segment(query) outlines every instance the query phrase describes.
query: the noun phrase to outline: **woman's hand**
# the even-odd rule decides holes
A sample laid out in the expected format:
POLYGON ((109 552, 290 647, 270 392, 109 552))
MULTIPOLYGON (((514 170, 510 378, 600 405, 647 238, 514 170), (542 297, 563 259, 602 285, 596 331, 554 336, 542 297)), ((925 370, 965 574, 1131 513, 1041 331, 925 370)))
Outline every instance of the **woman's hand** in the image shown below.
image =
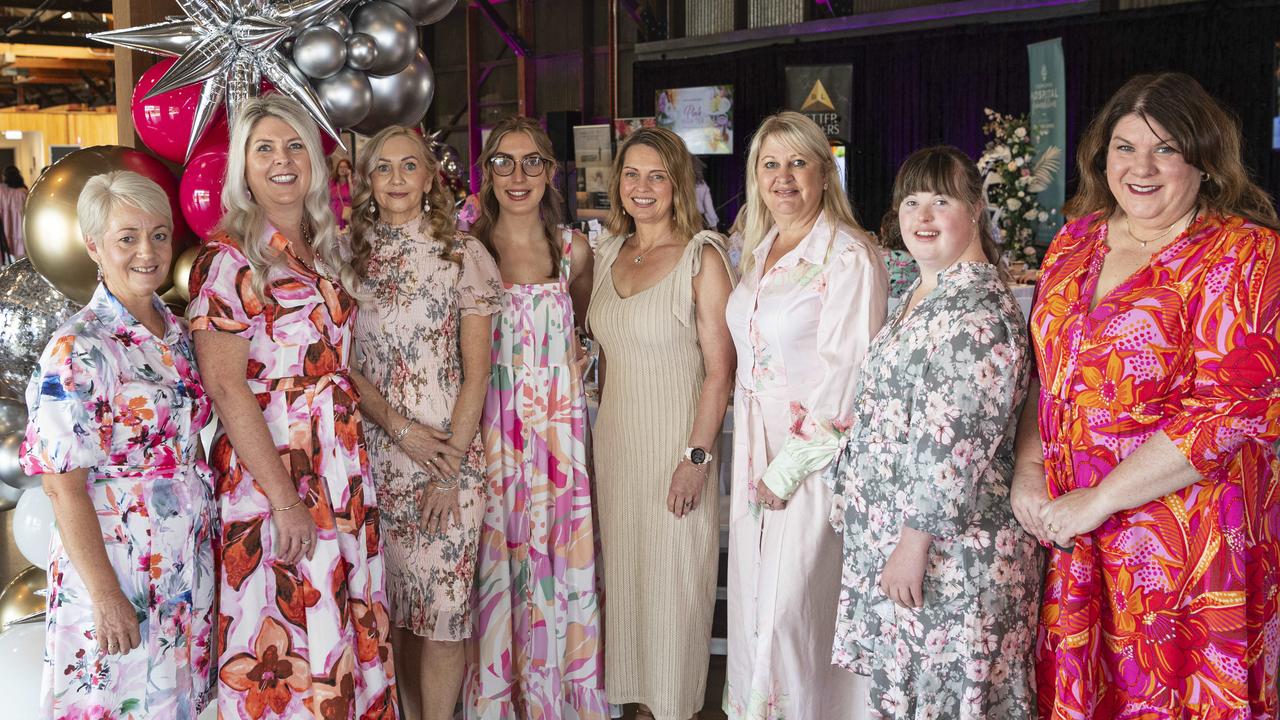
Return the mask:
POLYGON ((687 460, 681 460, 672 475, 667 501, 667 509, 679 519, 696 509, 700 501, 707 478, 707 472, 687 460))
POLYGON ((279 511, 273 510, 272 519, 275 531, 275 554, 278 561, 284 564, 295 564, 304 556, 309 559, 314 555, 316 540, 316 527, 306 502, 299 502, 288 509, 279 511))
POLYGON ((451 488, 442 488, 430 483, 424 494, 422 510, 422 518, 423 526, 431 533, 440 533, 445 531, 449 526, 461 523, 461 516, 459 494, 459 488, 455 486, 451 488))
POLYGON ((923 606, 923 581, 928 562, 928 552, 932 542, 932 536, 910 527, 904 526, 898 543, 890 555, 882 571, 880 582, 880 590, 898 606, 909 609, 917 609, 923 606))
POLYGON ((399 445, 404 452, 428 472, 450 477, 457 475, 460 470, 462 459, 465 455, 465 448, 458 448, 449 443, 454 435, 447 431, 436 429, 414 421, 399 445))
POLYGON ((1100 486, 1074 490, 1046 503, 1040 511, 1040 519, 1044 526, 1049 540, 1056 545, 1067 548, 1073 547, 1076 536, 1091 532, 1097 528, 1119 509, 1112 506, 1107 491, 1100 486))
POLYGON ((121 591, 118 590, 103 600, 94 599, 93 606, 94 620, 98 644, 101 652, 114 655, 124 655, 138 647, 141 641, 137 610, 121 591))
POLYGON ((1041 510, 1049 501, 1043 465, 1038 464, 1020 472, 1015 470, 1011 486, 1011 503, 1015 517, 1023 529, 1041 541, 1050 542, 1049 534, 1040 517, 1041 510))
POLYGON ((760 506, 770 510, 784 510, 787 502, 775 495, 763 481, 762 481, 757 483, 757 499, 760 506))

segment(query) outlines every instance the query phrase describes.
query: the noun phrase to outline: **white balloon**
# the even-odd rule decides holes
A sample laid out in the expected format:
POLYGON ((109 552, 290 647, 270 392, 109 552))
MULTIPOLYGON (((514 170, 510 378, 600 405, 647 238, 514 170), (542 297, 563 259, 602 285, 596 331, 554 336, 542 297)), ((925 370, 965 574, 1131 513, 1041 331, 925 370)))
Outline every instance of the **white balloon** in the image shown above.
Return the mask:
POLYGON ((53 506, 47 494, 38 490, 33 492, 24 492, 19 499, 14 512, 12 528, 15 542, 23 556, 36 567, 47 568, 49 547, 54 525, 53 506))
POLYGON ((38 718, 41 696, 41 684, 44 667, 45 627, 43 622, 12 625, 0 635, 0 696, 3 700, 5 717, 17 719, 38 718))

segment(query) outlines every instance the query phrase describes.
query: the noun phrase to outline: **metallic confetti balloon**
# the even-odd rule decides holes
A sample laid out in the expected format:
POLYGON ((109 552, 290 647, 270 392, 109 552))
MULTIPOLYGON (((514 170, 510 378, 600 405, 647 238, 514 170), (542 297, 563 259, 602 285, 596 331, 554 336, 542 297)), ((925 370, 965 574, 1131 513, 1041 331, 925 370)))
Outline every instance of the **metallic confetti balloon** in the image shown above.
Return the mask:
POLYGON ((350 68, 357 70, 368 70, 377 62, 377 44, 373 37, 362 33, 352 33, 347 39, 347 63, 350 68))
POLYGON ((47 579, 45 570, 33 566, 29 566, 17 574, 0 593, 0 629, 10 624, 25 620, 29 621, 42 617, 46 609, 47 579))
POLYGON ((433 70, 425 54, 419 50, 409 66, 399 73, 386 77, 370 76, 373 99, 369 114, 355 129, 361 133, 371 135, 390 125, 414 126, 420 122, 432 102, 435 86, 433 70))
POLYGON ((332 28, 345 38, 349 36, 352 32, 351 22, 347 14, 340 10, 332 13, 325 17, 321 22, 321 24, 332 28))
POLYGON ((321 79, 329 77, 341 70, 346 63, 347 47, 343 37, 339 32, 326 25, 321 25, 306 29, 298 35, 294 46, 293 61, 302 72, 313 79, 321 79))
POLYGON ((400 8, 384 0, 375 0, 357 8, 352 18, 354 31, 374 37, 378 49, 376 61, 368 70, 371 75, 388 76, 401 72, 409 65, 418 49, 418 37, 417 30, 409 16, 400 8))
POLYGON ((354 127, 365 119, 372 105, 373 96, 369 77, 363 72, 347 67, 330 77, 315 82, 314 87, 322 105, 336 126, 347 128, 354 127))
POLYGON ((456 5, 457 0, 388 0, 405 11, 418 26, 430 25, 441 20, 451 12, 456 5))
POLYGON ((15 508, 19 500, 25 491, 17 489, 0 482, 0 512, 11 510, 15 508))
POLYGON ((28 382, 48 341, 62 323, 81 308, 80 304, 63 295, 33 268, 29 259, 23 258, 0 270, 0 396, 20 400, 24 397, 28 382))
POLYGON ((28 416, 24 400, 20 398, 6 399, 0 397, 0 435, 24 431, 27 423, 28 416))

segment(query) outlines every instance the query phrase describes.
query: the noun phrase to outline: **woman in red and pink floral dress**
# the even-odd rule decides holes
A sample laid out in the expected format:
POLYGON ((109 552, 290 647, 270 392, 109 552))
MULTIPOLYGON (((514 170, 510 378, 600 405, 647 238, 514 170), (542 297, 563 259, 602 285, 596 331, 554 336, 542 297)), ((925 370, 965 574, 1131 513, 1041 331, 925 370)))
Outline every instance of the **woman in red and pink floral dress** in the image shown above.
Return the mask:
POLYGON ((295 101, 272 95, 246 102, 232 127, 222 230, 199 254, 189 279, 192 296, 188 312, 205 383, 221 421, 211 454, 221 512, 218 703, 222 718, 334 718, 350 720, 395 720, 397 711, 378 513, 349 358, 357 304, 349 292, 359 281, 339 248, 316 127, 295 101))
POLYGON ((1240 160, 1240 133, 1228 114, 1189 76, 1138 76, 1121 88, 1096 117, 1079 148, 1080 191, 1066 209, 1074 219, 1051 244, 1031 321, 1039 374, 1039 402, 1025 405, 1012 492, 1015 514, 1027 530, 1059 548, 1051 557, 1043 603, 1037 658, 1040 717, 1057 719, 1184 718, 1235 720, 1275 717, 1280 573, 1280 497, 1275 492, 1280 415, 1280 263, 1276 258, 1279 222, 1266 194, 1250 182, 1240 160))

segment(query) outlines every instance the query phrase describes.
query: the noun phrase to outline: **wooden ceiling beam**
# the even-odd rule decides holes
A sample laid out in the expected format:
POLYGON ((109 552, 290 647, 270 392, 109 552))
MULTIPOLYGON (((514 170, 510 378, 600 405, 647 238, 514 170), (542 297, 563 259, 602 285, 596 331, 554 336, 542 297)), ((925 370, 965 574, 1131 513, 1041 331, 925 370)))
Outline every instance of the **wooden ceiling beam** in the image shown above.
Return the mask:
MULTIPOLYGON (((51 4, 45 8, 49 10, 84 12, 99 14, 112 14, 112 3, 108 0, 52 0, 51 4)), ((41 5, 41 0, 0 0, 0 7, 19 9, 33 9, 41 5)))
POLYGON ((41 70, 49 69, 74 71, 79 70, 94 73, 110 73, 112 69, 111 58, 91 59, 36 58, 19 56, 11 59, 7 58, 0 58, 0 66, 6 69, 18 69, 41 70))

